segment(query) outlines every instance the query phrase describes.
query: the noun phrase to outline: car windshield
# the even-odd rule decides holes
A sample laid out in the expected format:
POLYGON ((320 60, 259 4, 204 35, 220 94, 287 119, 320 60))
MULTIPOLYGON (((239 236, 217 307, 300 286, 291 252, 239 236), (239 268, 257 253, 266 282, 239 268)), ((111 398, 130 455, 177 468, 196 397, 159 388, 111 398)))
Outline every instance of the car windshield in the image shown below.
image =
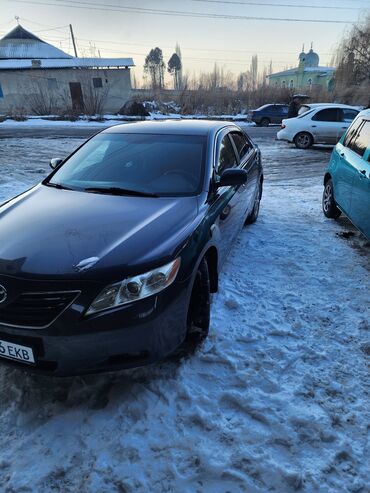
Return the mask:
POLYGON ((118 133, 102 133, 91 139, 69 158, 52 176, 45 184, 51 186, 97 193, 128 194, 166 196, 194 195, 200 192, 202 184, 206 147, 206 137, 194 135, 173 135, 118 133))

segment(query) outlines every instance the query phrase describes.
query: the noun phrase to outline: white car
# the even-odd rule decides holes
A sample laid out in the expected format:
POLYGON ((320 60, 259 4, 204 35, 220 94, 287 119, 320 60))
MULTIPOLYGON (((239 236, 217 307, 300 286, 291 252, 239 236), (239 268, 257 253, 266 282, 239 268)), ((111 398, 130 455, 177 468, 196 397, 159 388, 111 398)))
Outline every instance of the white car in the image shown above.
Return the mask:
POLYGON ((315 144, 331 144, 335 145, 350 125, 353 120, 359 113, 359 108, 352 106, 340 104, 308 104, 301 106, 298 117, 282 120, 281 129, 277 134, 277 139, 295 143, 297 148, 306 149, 315 144))

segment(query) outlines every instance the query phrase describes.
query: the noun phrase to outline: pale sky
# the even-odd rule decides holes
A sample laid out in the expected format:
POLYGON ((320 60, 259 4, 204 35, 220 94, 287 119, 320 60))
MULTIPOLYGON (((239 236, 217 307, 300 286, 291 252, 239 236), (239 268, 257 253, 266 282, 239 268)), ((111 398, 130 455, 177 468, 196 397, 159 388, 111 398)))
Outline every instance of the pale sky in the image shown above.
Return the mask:
POLYGON ((68 24, 72 24, 77 42, 78 56, 90 56, 92 46, 99 50, 102 57, 133 57, 136 67, 133 71, 139 80, 142 76, 142 69, 145 57, 151 48, 158 46, 163 50, 165 63, 169 59, 178 41, 182 51, 184 71, 189 73, 212 70, 215 62, 221 67, 236 74, 249 68, 251 58, 254 54, 258 55, 260 69, 272 62, 274 72, 297 65, 297 58, 304 42, 307 52, 312 42, 320 57, 320 65, 328 65, 336 45, 345 31, 351 27, 350 22, 356 22, 370 12, 370 0, 178 0, 0 0, 0 37, 16 26, 15 16, 19 16, 21 25, 41 38, 71 54, 73 50, 69 34, 68 24), (305 22, 253 19, 249 17, 266 18, 300 19, 305 22), (320 23, 306 22, 309 20, 324 20, 320 23), (180 15, 172 15, 173 11, 180 15))

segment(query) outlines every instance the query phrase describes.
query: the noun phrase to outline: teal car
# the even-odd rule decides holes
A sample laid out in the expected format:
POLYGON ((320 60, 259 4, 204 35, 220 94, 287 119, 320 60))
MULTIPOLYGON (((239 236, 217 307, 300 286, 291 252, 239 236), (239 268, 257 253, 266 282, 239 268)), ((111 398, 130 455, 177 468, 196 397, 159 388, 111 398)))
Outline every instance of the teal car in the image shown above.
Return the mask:
POLYGON ((364 110, 359 114, 334 148, 328 168, 324 178, 324 189, 322 201, 323 211, 326 217, 337 219, 343 212, 351 221, 366 237, 370 240, 370 110, 364 110))

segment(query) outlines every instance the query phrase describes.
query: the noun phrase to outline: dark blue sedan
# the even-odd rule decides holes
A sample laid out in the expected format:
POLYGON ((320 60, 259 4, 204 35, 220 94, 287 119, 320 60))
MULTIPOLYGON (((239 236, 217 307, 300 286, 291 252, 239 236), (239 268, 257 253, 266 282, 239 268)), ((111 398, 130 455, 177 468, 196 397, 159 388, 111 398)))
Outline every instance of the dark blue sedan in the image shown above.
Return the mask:
POLYGON ((80 374, 143 365, 167 356, 181 346, 194 346, 208 335, 210 315, 210 293, 218 290, 219 271, 243 224, 254 222, 258 216, 263 180, 260 151, 239 127, 231 123, 209 122, 143 122, 112 127, 94 136, 64 161, 52 160, 53 172, 40 184, 0 206, 0 360, 27 369, 57 375, 80 374))
POLYGON ((260 126, 268 126, 271 124, 281 124, 282 120, 286 118, 288 114, 289 106, 285 104, 267 104, 262 106, 255 110, 251 110, 248 114, 249 120, 254 122, 260 126))

